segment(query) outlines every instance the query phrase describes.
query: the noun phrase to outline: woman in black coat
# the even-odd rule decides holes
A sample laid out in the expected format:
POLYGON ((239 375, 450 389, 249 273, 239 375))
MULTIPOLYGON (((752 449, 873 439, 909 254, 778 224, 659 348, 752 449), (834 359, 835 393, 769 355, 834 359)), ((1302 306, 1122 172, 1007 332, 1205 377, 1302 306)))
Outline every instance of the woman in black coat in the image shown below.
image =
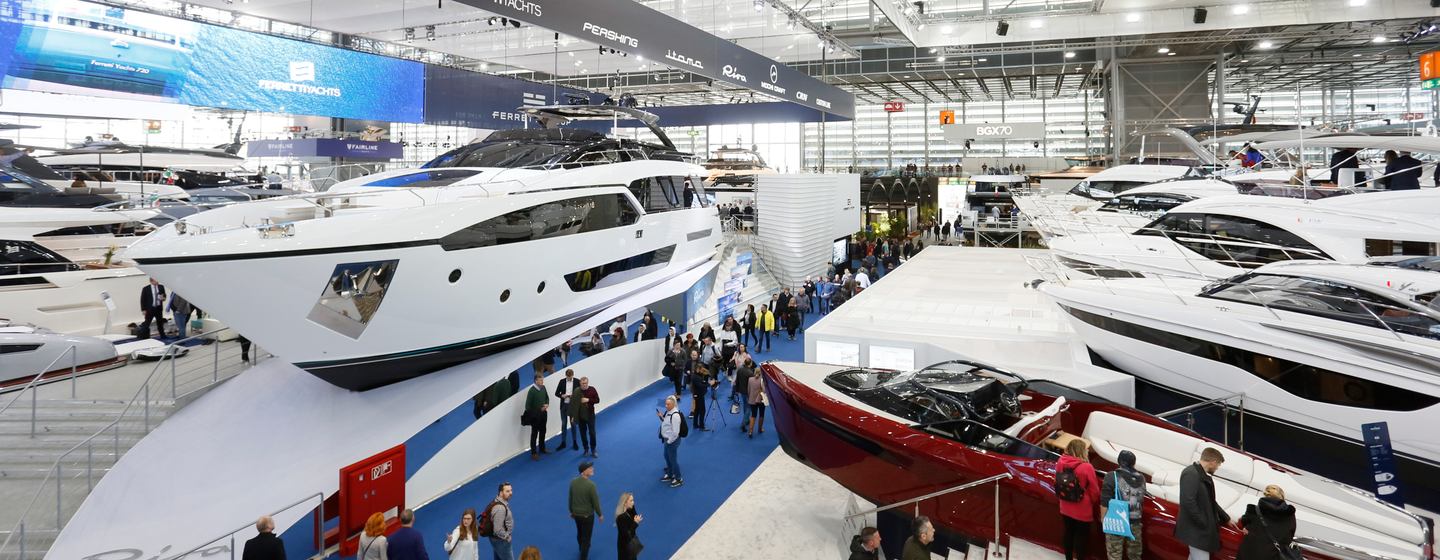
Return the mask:
POLYGON ((624 492, 620 497, 615 515, 615 519, 617 527, 617 548, 618 558, 622 560, 635 560, 638 556, 638 548, 644 547, 637 539, 638 524, 643 520, 643 516, 636 512, 633 495, 629 492, 624 492))
POLYGON ((1265 488, 1265 495, 1254 505, 1247 506, 1247 510, 1240 520, 1240 525, 1247 531, 1241 542, 1236 560, 1300 560, 1290 555, 1291 545, 1296 529, 1295 508, 1286 502, 1283 489, 1274 485, 1270 485, 1265 488))

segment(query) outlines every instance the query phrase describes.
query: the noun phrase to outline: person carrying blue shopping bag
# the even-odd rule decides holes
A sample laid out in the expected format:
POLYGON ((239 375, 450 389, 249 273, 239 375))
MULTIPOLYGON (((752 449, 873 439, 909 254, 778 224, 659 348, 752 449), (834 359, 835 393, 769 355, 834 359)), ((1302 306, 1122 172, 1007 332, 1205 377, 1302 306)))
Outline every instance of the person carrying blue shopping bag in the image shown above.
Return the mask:
POLYGON ((1117 459, 1119 467, 1104 478, 1101 495, 1108 497, 1108 503, 1102 506, 1102 528, 1105 535, 1106 552, 1108 560, 1124 560, 1127 555, 1129 560, 1141 560, 1143 550, 1141 521, 1143 499, 1146 493, 1144 476, 1135 469, 1136 455, 1128 450, 1122 450, 1117 459))

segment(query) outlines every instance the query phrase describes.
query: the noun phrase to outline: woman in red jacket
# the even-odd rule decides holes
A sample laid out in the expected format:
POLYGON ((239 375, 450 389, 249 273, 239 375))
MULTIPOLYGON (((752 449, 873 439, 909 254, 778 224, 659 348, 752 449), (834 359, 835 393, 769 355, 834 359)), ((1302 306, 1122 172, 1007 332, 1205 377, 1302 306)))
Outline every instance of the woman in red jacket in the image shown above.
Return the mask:
POLYGON ((1082 559, 1086 558, 1088 539, 1099 501, 1099 483, 1094 469, 1088 460, 1089 449, 1086 441, 1076 438, 1066 446, 1065 453, 1056 464, 1056 489, 1064 530, 1062 542, 1067 560, 1082 559))

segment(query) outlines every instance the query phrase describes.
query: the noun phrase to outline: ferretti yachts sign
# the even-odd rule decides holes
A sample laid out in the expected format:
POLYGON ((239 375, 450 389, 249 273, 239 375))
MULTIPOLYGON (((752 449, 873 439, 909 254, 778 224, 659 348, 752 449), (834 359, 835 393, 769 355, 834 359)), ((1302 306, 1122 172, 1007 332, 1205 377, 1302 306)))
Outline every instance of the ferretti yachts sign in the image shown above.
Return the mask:
POLYGON ((586 0, 582 9, 573 6, 575 0, 459 0, 464 3, 498 15, 576 37, 605 47, 617 49, 712 79, 766 94, 844 118, 854 118, 854 96, 834 86, 721 38, 712 35, 633 0, 586 0))
POLYGON ((1045 135, 1045 123, 1029 122, 1025 123, 966 123, 943 125, 942 130, 947 140, 953 142, 962 142, 968 140, 1033 139, 1042 139, 1045 135))

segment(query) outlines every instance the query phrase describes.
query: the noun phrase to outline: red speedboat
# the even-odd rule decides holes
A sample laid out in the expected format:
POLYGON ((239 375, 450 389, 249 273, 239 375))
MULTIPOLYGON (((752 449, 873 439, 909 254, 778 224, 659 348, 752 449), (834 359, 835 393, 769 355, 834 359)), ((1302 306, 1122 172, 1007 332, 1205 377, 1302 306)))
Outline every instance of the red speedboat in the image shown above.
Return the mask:
MULTIPOLYGON (((1012 476, 998 481, 1000 546, 1016 538, 1055 551, 1061 550, 1062 523, 1053 486, 1057 451, 1075 437, 1090 443, 1092 463, 1101 474, 1115 468, 1119 452, 1128 449, 1138 457, 1136 468, 1146 476, 1148 495, 1143 506, 1143 540, 1147 560, 1184 560, 1188 547, 1173 537, 1181 470, 1197 460, 1205 446, 1220 449, 1227 459, 1215 475, 1217 502, 1236 521, 1270 484, 1280 485, 1297 511, 1296 541, 1309 557, 1343 559, 1432 560, 1431 526, 1420 518, 1354 488, 1310 474, 1298 472, 1219 443, 1135 409, 1051 381, 1033 380, 981 363, 952 360, 909 372, 818 364, 773 362, 762 365, 783 450, 876 505, 891 504, 1004 473, 1012 476)), ((941 532, 964 540, 995 541, 996 492, 989 485, 942 495, 919 503, 919 513, 930 517, 941 532)), ((1234 525, 1222 528, 1220 560, 1234 557, 1243 534, 1234 525)), ((1090 540, 1089 558, 1105 558, 1098 521, 1090 540)))

